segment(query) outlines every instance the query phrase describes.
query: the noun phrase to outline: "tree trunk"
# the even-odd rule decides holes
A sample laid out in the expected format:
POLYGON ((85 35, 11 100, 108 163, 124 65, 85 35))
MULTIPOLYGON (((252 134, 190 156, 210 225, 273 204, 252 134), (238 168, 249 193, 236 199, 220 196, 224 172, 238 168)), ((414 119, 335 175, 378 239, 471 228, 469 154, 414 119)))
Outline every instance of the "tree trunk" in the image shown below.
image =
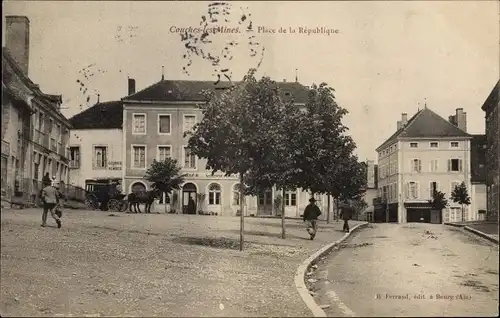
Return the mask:
POLYGON ((465 205, 461 204, 462 212, 462 221, 463 223, 465 218, 464 217, 464 206, 465 205))
POLYGON ((327 224, 331 223, 330 222, 330 195, 327 195, 327 201, 328 199, 327 206, 327 224))
POLYGON ((244 239, 244 204, 243 187, 243 173, 240 173, 240 251, 243 251, 244 239))
POLYGON ((282 192, 281 212, 282 224, 282 239, 285 239, 285 200, 284 202, 285 196, 285 187, 283 187, 282 192))

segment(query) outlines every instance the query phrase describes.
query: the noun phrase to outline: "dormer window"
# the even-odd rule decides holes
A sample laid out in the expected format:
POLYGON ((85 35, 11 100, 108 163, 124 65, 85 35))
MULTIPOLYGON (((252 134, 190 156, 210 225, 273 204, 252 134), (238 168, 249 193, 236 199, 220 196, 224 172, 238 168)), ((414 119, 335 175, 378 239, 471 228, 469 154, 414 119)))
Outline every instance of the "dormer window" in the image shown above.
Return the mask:
POLYGON ((450 147, 453 148, 459 148, 459 142, 457 141, 453 141, 451 142, 450 143, 450 147))
POLYGON ((418 143, 416 142, 411 142, 410 144, 410 148, 418 148, 418 143))

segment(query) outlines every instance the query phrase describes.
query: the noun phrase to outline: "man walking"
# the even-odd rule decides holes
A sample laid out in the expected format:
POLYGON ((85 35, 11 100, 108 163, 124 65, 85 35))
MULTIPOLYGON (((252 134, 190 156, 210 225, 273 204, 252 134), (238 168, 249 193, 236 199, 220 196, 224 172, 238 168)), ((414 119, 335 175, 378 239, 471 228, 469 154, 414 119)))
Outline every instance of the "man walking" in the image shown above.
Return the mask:
POLYGON ((346 206, 342 207, 341 214, 342 219, 344 220, 343 231, 349 233, 350 229, 349 227, 348 220, 352 218, 353 212, 354 212, 352 207, 349 205, 344 205, 346 206))
POLYGON ((46 226, 47 216, 49 209, 51 214, 57 224, 58 228, 61 228, 62 224, 60 218, 56 215, 55 210, 56 205, 58 204, 58 200, 59 192, 52 184, 47 183, 43 189, 41 198, 43 203, 42 225, 40 226, 44 227, 46 226))
POLYGON ((310 202, 306 207, 304 211, 303 218, 304 222, 307 221, 308 227, 307 231, 310 235, 310 239, 313 240, 315 237, 317 230, 317 221, 318 217, 322 214, 319 208, 315 203, 317 201, 313 198, 312 198, 308 200, 310 202))

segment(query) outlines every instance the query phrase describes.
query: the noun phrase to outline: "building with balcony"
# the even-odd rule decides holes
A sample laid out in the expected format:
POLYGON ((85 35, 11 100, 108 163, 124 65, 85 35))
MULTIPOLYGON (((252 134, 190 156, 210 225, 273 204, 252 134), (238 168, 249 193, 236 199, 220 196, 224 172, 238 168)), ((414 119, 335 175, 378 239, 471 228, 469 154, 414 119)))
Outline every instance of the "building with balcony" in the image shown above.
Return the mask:
POLYGON ((62 99, 60 95, 54 95, 43 93, 37 84, 33 83, 28 76, 29 62, 29 21, 27 17, 21 16, 6 16, 6 47, 2 49, 2 67, 3 71, 2 84, 2 196, 3 200, 24 205, 33 202, 40 188, 40 182, 44 174, 48 173, 67 184, 69 174, 68 170, 67 145, 70 126, 69 122, 62 114, 60 110, 62 99))
POLYGON ((499 109, 500 99, 500 88, 499 90, 500 80, 499 80, 487 98, 482 107, 485 114, 487 147, 486 145, 486 178, 487 200, 487 219, 489 220, 498 221, 498 214, 500 211, 500 113, 499 109))
MULTIPOLYGON (((203 102, 202 89, 221 90, 228 88, 228 83, 220 83, 216 86, 212 81, 188 81, 166 80, 162 80, 136 93, 135 86, 129 88, 129 96, 123 99, 123 153, 122 157, 123 167, 123 190, 127 192, 148 190, 150 185, 144 178, 145 171, 155 159, 160 161, 169 156, 177 159, 187 176, 181 190, 174 193, 171 198, 163 197, 160 202, 171 202, 171 207, 178 213, 186 213, 189 197, 193 198, 197 204, 197 211, 209 212, 227 216, 237 214, 239 210, 238 176, 225 177, 220 171, 212 176, 212 171, 206 169, 206 160, 198 158, 187 148, 188 139, 183 137, 183 133, 191 129, 201 118, 202 114, 198 104, 203 102)), ((273 215, 277 214, 274 202, 279 193, 274 189, 268 189, 257 197, 249 197, 245 199, 245 215, 273 215)), ((285 207, 286 217, 299 217, 308 203, 311 194, 298 190, 287 191, 284 199, 285 207)), ((308 88, 296 82, 278 82, 285 98, 294 97, 295 102, 304 104, 307 100, 308 88)), ((326 212, 327 196, 317 196, 321 210, 326 212)), ((323 213, 322 217, 326 218, 327 213, 323 213)))
POLYGON ((123 103, 120 101, 112 101, 108 102, 100 102, 69 119, 73 127, 69 141, 69 151, 70 185, 86 188, 87 184, 100 183, 108 183, 111 181, 122 181, 122 158, 123 138, 122 133, 123 103))
POLYGON ((464 215, 462 215, 460 205, 450 201, 450 206, 442 211, 435 211, 429 202, 435 190, 444 192, 448 199, 452 191, 460 182, 465 182, 470 196, 471 182, 471 150, 470 146, 472 137, 466 133, 466 113, 460 108, 456 109, 456 113, 451 119, 456 125, 446 120, 425 106, 409 119, 406 113, 402 114, 401 120, 397 122, 397 131, 375 150, 378 152, 378 196, 383 200, 377 204, 376 215, 381 212, 383 216, 382 222, 396 222, 400 223, 415 222, 437 223, 470 220, 476 218, 470 206, 466 207, 464 215))

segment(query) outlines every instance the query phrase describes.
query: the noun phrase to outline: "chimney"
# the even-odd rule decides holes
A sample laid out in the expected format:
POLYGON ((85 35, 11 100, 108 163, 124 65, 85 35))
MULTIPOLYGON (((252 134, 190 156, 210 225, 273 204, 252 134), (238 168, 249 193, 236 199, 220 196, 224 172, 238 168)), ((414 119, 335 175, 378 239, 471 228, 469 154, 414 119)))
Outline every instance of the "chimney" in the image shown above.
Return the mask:
POLYGON ((128 81, 128 94, 129 96, 133 94, 135 94, 136 90, 135 83, 135 79, 129 78, 128 81))
POLYGON ((465 132, 467 132, 466 114, 467 113, 463 111, 463 108, 457 108, 455 117, 456 125, 457 127, 465 132))
POLYGON ((407 113, 402 113, 402 118, 401 122, 403 127, 407 124, 408 119, 407 117, 407 113))
POLYGON ((13 58, 18 64, 25 75, 28 76, 29 62, 29 28, 30 20, 25 16, 6 16, 6 28, 5 43, 6 47, 9 51, 13 58))

